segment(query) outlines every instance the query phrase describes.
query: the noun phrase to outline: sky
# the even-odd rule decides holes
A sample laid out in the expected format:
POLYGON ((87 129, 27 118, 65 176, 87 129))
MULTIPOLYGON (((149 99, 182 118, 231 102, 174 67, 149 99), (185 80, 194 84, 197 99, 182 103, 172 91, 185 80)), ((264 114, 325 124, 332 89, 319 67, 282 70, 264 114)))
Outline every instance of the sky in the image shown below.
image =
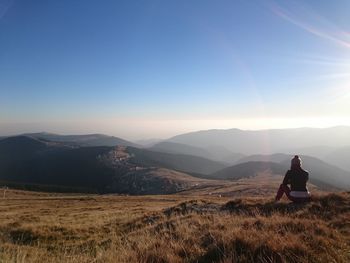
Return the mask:
POLYGON ((128 139, 165 138, 182 133, 196 130, 226 128, 256 129, 302 127, 325 127, 350 124, 350 10, 350 0, 295 0, 291 1, 249 0, 175 0, 124 0, 73 0, 0 0, 0 135, 44 131, 64 134, 103 133, 128 139))

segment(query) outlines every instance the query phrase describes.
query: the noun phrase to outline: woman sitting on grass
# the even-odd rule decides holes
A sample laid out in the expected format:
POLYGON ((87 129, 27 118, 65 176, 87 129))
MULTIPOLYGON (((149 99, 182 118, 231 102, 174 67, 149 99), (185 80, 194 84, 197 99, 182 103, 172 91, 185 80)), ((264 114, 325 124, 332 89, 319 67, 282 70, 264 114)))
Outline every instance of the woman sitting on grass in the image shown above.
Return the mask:
POLYGON ((310 194, 306 186, 309 177, 309 173, 301 167, 302 160, 296 155, 291 161, 291 169, 287 171, 283 181, 279 188, 275 198, 276 201, 279 201, 283 195, 285 193, 289 200, 296 202, 303 202, 310 201, 310 194), (288 187, 288 184, 290 184, 291 188, 288 187))

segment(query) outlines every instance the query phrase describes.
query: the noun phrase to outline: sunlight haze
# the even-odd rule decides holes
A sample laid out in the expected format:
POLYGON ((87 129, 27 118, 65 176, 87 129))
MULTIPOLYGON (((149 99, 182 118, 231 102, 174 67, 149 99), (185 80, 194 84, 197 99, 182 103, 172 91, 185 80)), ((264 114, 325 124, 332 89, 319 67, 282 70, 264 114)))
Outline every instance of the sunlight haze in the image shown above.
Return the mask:
POLYGON ((30 2, 21 0, 0 0, 0 135, 39 131, 82 134, 98 132, 132 139, 163 138, 194 130, 227 128, 256 129, 302 127, 327 127, 341 125, 350 125, 350 33, 349 1, 337 1, 337 6, 328 1, 221 1, 217 3, 210 1, 117 1, 76 1, 74 5, 69 1, 30 2))

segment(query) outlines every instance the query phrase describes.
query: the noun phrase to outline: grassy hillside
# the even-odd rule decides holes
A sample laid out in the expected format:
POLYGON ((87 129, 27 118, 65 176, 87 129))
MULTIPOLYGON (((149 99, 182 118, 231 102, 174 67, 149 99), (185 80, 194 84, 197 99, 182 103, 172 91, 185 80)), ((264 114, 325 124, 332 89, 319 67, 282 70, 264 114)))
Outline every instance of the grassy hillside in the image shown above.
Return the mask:
POLYGON ((272 202, 272 196, 261 198, 244 197, 239 199, 221 198, 210 196, 145 196, 141 197, 80 195, 63 195, 16 191, 7 191, 7 197, 0 199, 0 262, 65 262, 69 263, 92 262, 259 262, 293 262, 297 263, 330 262, 344 263, 350 261, 350 193, 345 193, 314 196, 313 201, 304 205, 296 205, 283 201, 277 204, 272 202))

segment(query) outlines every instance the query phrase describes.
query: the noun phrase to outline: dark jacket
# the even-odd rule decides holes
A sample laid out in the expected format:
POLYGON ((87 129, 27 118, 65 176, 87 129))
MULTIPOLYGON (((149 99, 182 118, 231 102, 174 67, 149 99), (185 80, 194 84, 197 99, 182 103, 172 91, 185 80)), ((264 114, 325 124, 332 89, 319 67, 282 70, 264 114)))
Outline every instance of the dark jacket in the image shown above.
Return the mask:
POLYGON ((291 170, 288 170, 285 176, 282 184, 285 185, 290 184, 291 186, 291 191, 307 191, 306 184, 309 178, 309 173, 306 171, 302 169, 295 169, 291 170))

